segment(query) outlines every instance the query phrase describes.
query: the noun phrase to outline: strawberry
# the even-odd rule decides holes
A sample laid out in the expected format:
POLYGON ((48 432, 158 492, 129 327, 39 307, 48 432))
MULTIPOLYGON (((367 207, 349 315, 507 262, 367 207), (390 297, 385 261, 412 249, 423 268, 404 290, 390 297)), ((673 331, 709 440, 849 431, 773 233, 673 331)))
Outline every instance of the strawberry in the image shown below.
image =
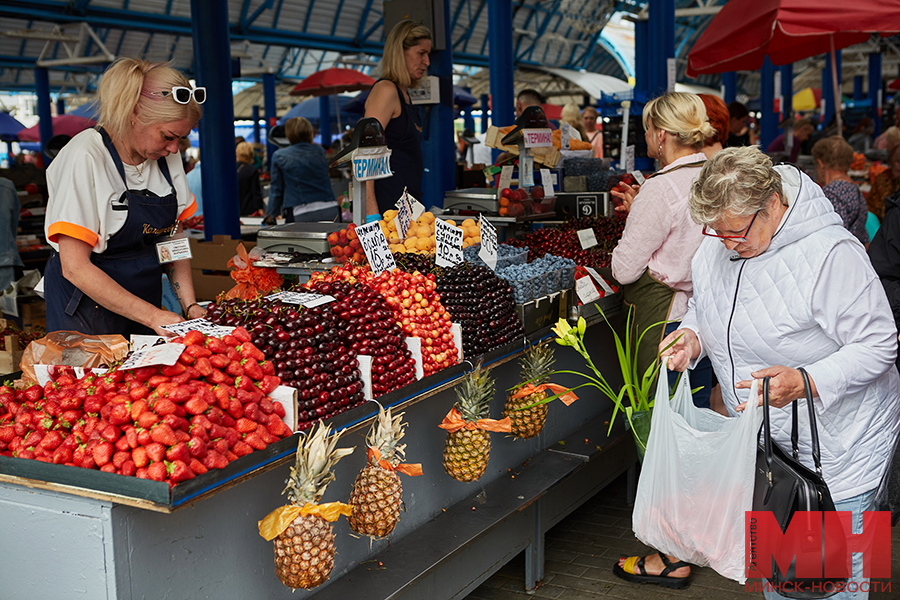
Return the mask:
POLYGON ((42 433, 38 431, 32 431, 24 437, 22 445, 26 448, 36 446, 40 443, 43 437, 42 433))
POLYGON ((40 443, 40 446, 46 450, 51 451, 55 450, 62 444, 63 440, 62 434, 58 431, 51 431, 45 434, 40 443))
POLYGON ((241 342, 231 334, 226 334, 222 339, 224 343, 229 349, 233 349, 238 346, 239 346, 241 342))
POLYGON ((128 476, 134 476, 136 472, 136 466, 134 462, 129 459, 124 462, 120 468, 119 472, 123 475, 128 476))
POLYGON ((234 461, 238 459, 239 458, 241 458, 231 450, 229 450, 225 456, 229 463, 234 461))
POLYGON ((281 378, 274 375, 264 375, 257 384, 257 386, 262 393, 267 396, 281 384, 281 378))
POLYGON ((257 361, 252 359, 242 359, 241 362, 246 375, 255 381, 258 381, 262 379, 264 375, 262 369, 257 361))
POLYGON ((105 424, 100 430, 100 434, 103 439, 111 443, 116 441, 121 435, 121 429, 115 425, 109 424, 105 424))
POLYGON ((153 405, 153 409, 156 414, 160 416, 165 416, 170 414, 174 414, 177 410, 177 405, 171 400, 167 398, 159 398, 153 405))
POLYGON ((55 464, 62 464, 71 463, 73 459, 73 449, 63 446, 59 446, 54 452, 52 458, 52 462, 55 464))
POLYGON ((219 370, 214 368, 211 374, 207 378, 208 382, 214 385, 226 383, 229 385, 232 385, 233 381, 232 379, 219 370))
POLYGON ((190 440, 191 436, 189 432, 180 429, 175 431, 176 439, 178 443, 185 443, 190 440))
POLYGON ((134 463, 138 468, 142 468, 147 466, 150 462, 147 449, 140 446, 132 450, 131 456, 134 463))
POLYGON ((225 427, 233 427, 236 423, 236 419, 229 414, 225 414, 222 416, 222 420, 221 424, 225 427))
POLYGON ((191 420, 191 425, 200 427, 204 429, 209 429, 212 425, 211 421, 203 414, 195 415, 191 420))
POLYGON ((174 402, 179 404, 185 402, 190 398, 192 393, 190 387, 186 385, 179 385, 170 391, 169 392, 167 397, 174 402))
POLYGON ((275 409, 275 414, 282 418, 286 417, 286 410, 282 403, 278 401, 273 400, 273 404, 275 409))
POLYGON ((267 397, 263 397, 258 404, 259 406, 259 410, 264 414, 269 415, 274 413, 275 409, 271 399, 267 397))
POLYGON ((160 371, 162 376, 172 377, 180 374, 185 371, 185 365, 177 361, 174 365, 166 365, 162 366, 160 371))
MULTIPOLYGON (((262 450, 266 448, 267 444, 263 440, 260 435, 260 434, 255 431, 244 436, 244 442, 253 448, 257 450, 262 450)), ((237 450, 234 451, 238 454, 237 450)))
POLYGON ((202 377, 206 377, 212 373, 213 366, 209 358, 205 357, 201 357, 196 360, 194 366, 202 377))
POLYGON ((192 330, 187 332, 184 336, 184 340, 183 342, 186 346, 201 345, 205 342, 205 337, 203 333, 195 330, 192 330))
POLYGON ((166 465, 162 462, 152 462, 147 468, 148 477, 152 480, 161 482, 165 481, 168 475, 166 465))
POLYGON ((209 438, 215 440, 224 437, 225 433, 225 428, 220 424, 215 423, 211 423, 208 429, 209 438))
POLYGON ((192 479, 195 475, 188 466, 187 463, 180 460, 176 460, 165 464, 169 475, 169 481, 176 483, 192 479))
POLYGON ((237 398, 233 398, 230 402, 229 407, 227 411, 230 416, 235 419, 239 418, 243 416, 243 405, 237 398))
POLYGON ((233 448, 233 447, 241 438, 241 434, 237 430, 233 428, 227 427, 225 433, 225 438, 228 444, 229 449, 233 448))
POLYGON ((139 428, 144 429, 148 429, 157 423, 160 419, 159 415, 151 411, 148 411, 141 414, 136 421, 139 428))
POLYGON ((240 361, 241 357, 239 352, 237 351, 235 347, 229 347, 225 355, 227 357, 232 361, 240 361))
POLYGON ((202 345, 194 345, 186 348, 182 356, 187 355, 196 359, 190 364, 195 364, 197 359, 211 356, 214 352, 212 350, 202 345))
POLYGON ((8 424, 0 428, 0 441, 8 444, 10 442, 16 437, 15 427, 8 424))
POLYGON ((242 389, 238 389, 236 393, 236 397, 242 404, 253 403, 258 403, 264 396, 256 387, 250 390, 242 389))
POLYGON ((196 475, 200 475, 208 472, 207 467, 197 458, 192 458, 188 466, 192 472, 196 475))
POLYGON ((189 413, 193 415, 201 415, 209 408, 209 404, 205 401, 197 397, 193 397, 185 403, 185 410, 189 413))
POLYGON ((87 396, 86 390, 77 390, 79 391, 63 396, 60 400, 60 407, 63 411, 79 409, 82 407, 83 401, 87 396))
POLYGON ((168 425, 175 431, 181 430, 182 431, 188 431, 190 424, 186 419, 173 414, 174 415, 168 415, 163 418, 162 422, 168 425))
POLYGON ((142 400, 148 396, 150 389, 145 385, 138 385, 130 387, 129 392, 129 397, 134 401, 142 400))
POLYGON ((223 354, 214 354, 208 358, 213 368, 218 369, 222 369, 226 368, 231 361, 228 357, 223 354))
POLYGON ((96 464, 101 467, 110 462, 114 452, 114 447, 109 441, 103 441, 95 446, 92 452, 92 456, 96 464))
POLYGON ((232 448, 231 451, 239 457, 247 455, 253 452, 254 448, 247 443, 241 440, 236 443, 232 448))
POLYGON ((244 417, 242 417, 237 419, 236 428, 239 433, 248 433, 256 430, 257 423, 256 422, 244 417))
POLYGON ((96 414, 100 412, 101 408, 105 405, 105 401, 102 397, 95 395, 91 395, 84 399, 83 406, 84 412, 96 414))
POLYGON ((239 326, 234 329, 231 334, 238 342, 242 343, 246 342, 250 342, 252 338, 247 330, 243 327, 239 326))
POLYGON ((286 437, 285 433, 290 431, 285 423, 279 419, 280 420, 270 421, 266 426, 267 431, 276 436, 280 438, 286 437))
POLYGON ((225 438, 220 438, 213 442, 208 448, 208 453, 214 451, 218 452, 223 455, 227 453, 229 449, 228 443, 225 438))
POLYGON ((118 403, 113 406, 111 411, 109 420, 112 425, 121 425, 132 422, 131 408, 130 404, 118 403))
POLYGON ((241 375, 235 379, 235 386, 239 389, 243 389, 247 391, 251 391, 256 389, 254 386, 253 382, 248 376, 241 375))
POLYGON ((265 360, 265 356, 250 340, 242 342, 239 350, 244 358, 248 360, 261 361, 265 360))
POLYGON ((121 451, 130 451, 131 448, 128 442, 127 436, 123 436, 117 439, 114 443, 116 450, 121 451))
POLYGON ((100 409, 99 414, 101 419, 108 422, 113 406, 107 403, 100 409))
POLYGON ((35 402, 42 399, 44 395, 43 389, 39 385, 35 384, 24 390, 25 401, 35 402))
POLYGON ((110 462, 100 467, 100 470, 104 472, 111 473, 115 473, 116 469, 114 465, 110 462))
POLYGON ((170 447, 166 452, 166 459, 170 461, 174 461, 178 460, 186 462, 190 462, 191 455, 188 447, 186 443, 178 443, 170 447))
POLYGON ((165 383, 169 381, 169 377, 162 375, 154 375, 148 379, 147 383, 148 387, 152 389, 159 387, 160 384, 165 383))
POLYGON ((125 436, 126 440, 130 449, 136 448, 139 444, 138 436, 138 429, 133 426, 127 426, 123 429, 125 436))
POLYGON ((121 468, 125 461, 131 459, 131 452, 120 451, 113 454, 112 463, 117 470, 121 469, 121 468))
POLYGON ((225 354, 229 348, 222 339, 215 337, 210 336, 206 338, 205 343, 206 347, 214 354, 225 354))
POLYGON ((206 415, 211 423, 221 424, 223 419, 224 415, 223 411, 217 406, 211 405, 209 409, 206 413, 206 415))
POLYGON ((138 428, 138 444, 141 446, 146 446, 153 443, 151 437, 150 428, 138 428))
POLYGON ((275 375, 275 367, 273 363, 269 360, 264 360, 259 363, 264 375, 275 375))
POLYGON ((59 402, 52 400, 46 400, 43 405, 43 411, 48 415, 52 417, 58 416, 62 411, 59 402))
POLYGON ((136 470, 135 475, 137 478, 146 479, 150 479, 148 472, 148 469, 145 467, 138 467, 136 470))
POLYGON ((201 460, 204 466, 211 470, 214 469, 222 469, 227 467, 229 461, 224 454, 222 454, 214 450, 210 450, 206 457, 201 460))
POLYGON ((248 434, 251 435, 259 435, 263 442, 267 445, 272 444, 278 441, 280 437, 275 435, 268 431, 267 426, 265 427, 258 427, 256 434, 248 434))
POLYGON ((195 361, 195 357, 191 355, 185 351, 178 357, 178 362, 185 365, 193 365, 195 361))
POLYGON ((142 414, 150 411, 150 407, 146 400, 142 399, 139 399, 132 402, 131 407, 131 415, 132 421, 138 421, 142 414))
POLYGON ((260 422, 260 413, 258 404, 254 403, 249 403, 244 405, 244 409, 243 416, 255 422, 260 422))
POLYGON ((208 452, 208 445, 204 440, 197 436, 192 436, 189 442, 186 443, 191 457, 202 459, 208 452))
POLYGON ((239 361, 231 361, 225 370, 225 374, 231 377, 236 378, 244 374, 244 370, 239 361))
POLYGON ((153 427, 151 431, 151 439, 156 442, 168 447, 174 445, 177 441, 174 431, 168 424, 160 423, 153 427))
POLYGON ((161 462, 165 457, 166 451, 166 447, 162 444, 154 442, 145 447, 146 454, 150 461, 155 462, 161 462))

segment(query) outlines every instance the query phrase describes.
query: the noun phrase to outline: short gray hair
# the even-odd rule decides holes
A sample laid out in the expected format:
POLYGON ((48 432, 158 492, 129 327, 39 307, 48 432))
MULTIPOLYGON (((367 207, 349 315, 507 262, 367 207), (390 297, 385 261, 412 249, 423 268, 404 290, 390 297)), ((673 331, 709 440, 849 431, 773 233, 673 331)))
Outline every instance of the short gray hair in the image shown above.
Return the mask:
POLYGON ((770 159, 755 146, 727 148, 719 152, 706 162, 692 186, 689 204, 692 220, 701 225, 709 225, 723 217, 726 213, 741 217, 753 215, 759 210, 765 217, 767 204, 774 194, 778 194, 782 204, 786 204, 780 175, 775 170, 770 159))

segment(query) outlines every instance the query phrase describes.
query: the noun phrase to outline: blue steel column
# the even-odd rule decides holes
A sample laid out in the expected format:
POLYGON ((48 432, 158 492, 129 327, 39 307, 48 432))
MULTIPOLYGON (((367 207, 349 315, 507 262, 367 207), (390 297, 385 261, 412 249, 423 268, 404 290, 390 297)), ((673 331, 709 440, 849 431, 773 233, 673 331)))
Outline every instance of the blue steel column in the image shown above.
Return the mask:
POLYGON ((448 0, 443 0, 445 49, 432 51, 430 58, 431 62, 429 73, 439 78, 440 102, 430 107, 425 125, 428 139, 423 139, 424 174, 422 184, 423 204, 427 207, 434 206, 443 207, 444 193, 455 188, 455 144, 453 123, 455 115, 453 103, 452 77, 453 73, 451 20, 448 0))
POLYGON ((267 169, 271 171, 271 166, 272 156, 278 148, 268 138, 268 133, 277 123, 275 80, 274 74, 268 73, 263 75, 264 100, 265 127, 267 134, 267 169))
POLYGON ((649 56, 650 86, 648 91, 652 98, 666 92, 667 86, 667 59, 675 57, 674 26, 674 20, 675 4, 674 0, 649 0, 649 32, 651 41, 649 56))
POLYGON ((259 124, 260 116, 259 106, 255 104, 252 108, 253 131, 255 143, 261 143, 261 128, 259 124))
MULTIPOLYGON (((830 54, 825 54, 826 58, 825 67, 822 72, 822 98, 826 104, 826 110, 823 119, 823 125, 828 126, 834 117, 836 108, 835 105, 835 92, 833 84, 831 66, 831 59, 830 54)), ((842 78, 842 60, 841 53, 838 49, 835 54, 835 59, 838 90, 841 90, 842 78)))
POLYGON ((474 134, 475 130, 475 124, 474 117, 472 114, 472 107, 465 108, 461 112, 461 118, 463 119, 463 123, 464 129, 470 129, 474 134))
POLYGON ((486 133, 488 129, 489 125, 489 118, 488 114, 490 110, 490 100, 488 94, 481 94, 480 99, 480 104, 482 113, 481 120, 481 133, 486 133))
POLYGON ((724 87, 723 94, 723 99, 726 104, 736 101, 737 89, 737 72, 727 72, 722 74, 722 86, 724 87))
POLYGON ((204 115, 199 124, 200 145, 203 167, 201 174, 204 197, 213 201, 206 203, 204 215, 206 241, 211 240, 213 235, 229 235, 233 238, 240 238, 239 208, 234 150, 234 114, 231 73, 231 62, 222 58, 230 56, 228 9, 227 3, 214 0, 191 0, 192 27, 194 56, 197 85, 207 87, 207 102, 203 105, 204 115))
POLYGON ((65 114, 66 110, 66 107, 64 98, 60 96, 57 100, 57 115, 61 115, 65 114))
POLYGON ((777 135, 777 121, 775 113, 773 112, 774 90, 774 67, 767 56, 761 69, 760 102, 761 120, 760 127, 761 147, 765 150, 777 135))
POLYGON ((856 103, 865 99, 864 88, 864 76, 860 75, 854 77, 853 95, 853 99, 856 103))
MULTIPOLYGON (((489 41, 489 58, 491 101, 491 124, 500 127, 511 125, 515 122, 515 95, 513 73, 514 68, 512 34, 512 11, 511 0, 493 0, 488 3, 489 27, 488 31, 489 41)), ((500 152, 495 149, 492 153, 495 161, 500 152)))
POLYGON ((783 103, 781 108, 782 118, 786 118, 792 115, 793 111, 792 103, 793 93, 793 64, 788 64, 779 67, 781 75, 781 94, 783 99, 783 103))
POLYGON ((331 108, 332 96, 319 96, 319 130, 321 138, 321 145, 325 148, 330 148, 331 144, 331 136, 332 132, 331 123, 331 108))
POLYGON ((649 42, 649 20, 639 20, 635 22, 635 83, 634 92, 635 98, 641 101, 650 95, 651 83, 651 78, 649 64, 649 48, 651 44, 649 42))
POLYGON ((51 109, 51 100, 48 69, 44 67, 35 67, 34 73, 36 93, 37 97, 41 151, 43 152, 45 164, 49 164, 51 159, 46 153, 45 149, 48 141, 53 137, 53 133, 51 109))
POLYGON ((882 118, 877 103, 879 91, 882 89, 882 55, 879 53, 873 53, 869 55, 869 67, 868 74, 869 78, 868 85, 868 95, 871 105, 871 114, 875 126, 874 135, 880 135, 882 131, 882 118))

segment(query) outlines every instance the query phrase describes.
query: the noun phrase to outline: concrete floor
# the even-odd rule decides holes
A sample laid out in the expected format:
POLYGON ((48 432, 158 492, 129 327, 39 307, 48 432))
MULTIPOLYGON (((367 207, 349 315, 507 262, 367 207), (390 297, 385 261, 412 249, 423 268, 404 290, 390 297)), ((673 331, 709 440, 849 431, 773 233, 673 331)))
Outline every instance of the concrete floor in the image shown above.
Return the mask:
MULTIPOLYGON (((672 590, 653 585, 634 585, 617 578, 612 571, 612 566, 621 556, 644 555, 652 551, 636 540, 633 534, 631 508, 625 501, 626 484, 624 475, 548 532, 546 539, 547 544, 545 577, 536 590, 527 593, 524 588, 524 553, 518 556, 468 596, 466 600, 522 600, 526 598, 546 598, 566 600, 590 600, 602 598, 617 598, 630 600, 692 598, 719 600, 762 598, 762 593, 745 591, 744 587, 734 581, 722 577, 710 568, 694 568, 693 584, 683 590, 672 590)), ((900 525, 892 530, 892 573, 900 574, 900 525)), ((900 578, 891 586, 893 590, 869 594, 871 600, 900 599, 900 578)))

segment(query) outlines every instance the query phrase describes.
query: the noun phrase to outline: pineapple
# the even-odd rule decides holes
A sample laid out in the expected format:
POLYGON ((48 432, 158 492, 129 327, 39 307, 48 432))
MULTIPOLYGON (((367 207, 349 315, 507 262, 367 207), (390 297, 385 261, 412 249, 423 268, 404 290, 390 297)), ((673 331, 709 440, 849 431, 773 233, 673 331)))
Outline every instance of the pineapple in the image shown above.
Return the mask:
POLYGON ((356 478, 349 503, 352 507, 352 513, 349 518, 351 531, 376 538, 383 538, 390 534, 398 522, 401 505, 402 488, 399 476, 394 470, 404 459, 405 444, 398 443, 403 436, 406 424, 402 422, 402 413, 392 418, 390 410, 379 407, 378 416, 367 437, 367 444, 370 449, 368 462, 356 478), (381 465, 386 461, 394 468, 386 468, 381 465))
MULTIPOLYGON (((315 587, 327 580, 334 565, 334 538, 331 523, 321 516, 313 514, 305 516, 299 514, 286 529, 275 538, 275 560, 277 577, 288 587, 310 589, 315 587)), ((316 505, 323 495, 328 484, 334 480, 333 468, 342 457, 352 453, 353 449, 335 449, 340 435, 329 436, 330 428, 321 423, 314 433, 301 438, 296 455, 296 461, 291 470, 285 490, 293 507, 303 507, 309 504, 316 505)))
MULTIPOLYGON (((542 404, 528 408, 523 408, 547 398, 547 391, 542 389, 523 397, 515 397, 517 389, 510 393, 504 407, 503 415, 511 417, 511 431, 515 437, 524 439, 531 438, 540 433, 544 426, 548 410, 548 404, 542 404)), ((521 375, 524 381, 535 387, 550 381, 548 376, 554 362, 554 352, 550 343, 539 346, 534 346, 528 349, 520 361, 522 368, 521 375)))
MULTIPOLYGON (((467 482, 479 479, 484 473, 487 467, 491 445, 489 432, 481 428, 469 429, 465 427, 453 431, 448 430, 443 457, 443 466, 448 475, 460 481, 467 482)), ((466 423, 472 423, 488 416, 491 401, 494 395, 494 381, 482 367, 480 361, 475 369, 467 375, 456 389, 458 400, 454 407, 466 423)))

